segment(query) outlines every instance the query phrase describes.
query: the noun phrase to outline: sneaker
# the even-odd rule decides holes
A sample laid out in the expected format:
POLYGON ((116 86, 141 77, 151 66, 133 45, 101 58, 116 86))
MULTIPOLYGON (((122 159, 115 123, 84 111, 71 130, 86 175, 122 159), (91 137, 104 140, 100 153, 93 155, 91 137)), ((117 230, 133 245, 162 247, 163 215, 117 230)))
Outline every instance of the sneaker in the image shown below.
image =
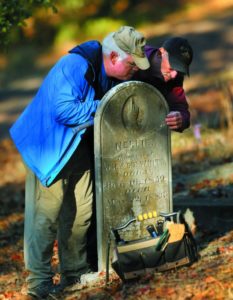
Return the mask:
POLYGON ((47 297, 50 293, 51 290, 53 289, 54 285, 52 281, 43 281, 38 285, 34 287, 29 287, 28 290, 27 294, 31 296, 36 297, 38 299, 43 299, 47 297))

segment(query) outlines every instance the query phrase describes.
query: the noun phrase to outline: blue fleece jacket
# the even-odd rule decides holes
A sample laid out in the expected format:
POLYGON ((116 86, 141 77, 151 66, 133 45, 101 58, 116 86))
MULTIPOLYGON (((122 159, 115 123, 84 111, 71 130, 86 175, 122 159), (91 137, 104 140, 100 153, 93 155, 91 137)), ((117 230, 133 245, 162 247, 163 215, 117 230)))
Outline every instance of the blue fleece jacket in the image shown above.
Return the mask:
POLYGON ((78 146, 85 131, 85 128, 78 132, 74 130, 75 127, 92 119, 98 105, 99 101, 110 88, 117 84, 117 82, 107 77, 104 68, 102 58, 102 48, 99 42, 95 41, 89 41, 74 48, 57 62, 47 75, 32 102, 28 105, 19 118, 11 128, 10 133, 12 138, 24 161, 35 174, 44 186, 50 186, 56 177, 68 161, 78 146))

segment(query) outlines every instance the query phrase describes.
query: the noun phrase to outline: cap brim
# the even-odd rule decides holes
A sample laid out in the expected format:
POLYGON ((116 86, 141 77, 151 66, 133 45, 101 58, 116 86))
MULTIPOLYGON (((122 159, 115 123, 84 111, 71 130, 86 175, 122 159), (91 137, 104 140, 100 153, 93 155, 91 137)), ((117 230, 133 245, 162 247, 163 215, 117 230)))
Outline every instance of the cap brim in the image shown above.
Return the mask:
POLYGON ((144 70, 148 69, 150 66, 149 59, 148 61, 147 57, 140 57, 133 54, 131 54, 133 59, 135 63, 139 69, 144 70))
POLYGON ((184 74, 184 75, 188 75, 189 77, 189 68, 188 66, 177 59, 171 56, 169 58, 169 62, 172 68, 173 69, 184 74))

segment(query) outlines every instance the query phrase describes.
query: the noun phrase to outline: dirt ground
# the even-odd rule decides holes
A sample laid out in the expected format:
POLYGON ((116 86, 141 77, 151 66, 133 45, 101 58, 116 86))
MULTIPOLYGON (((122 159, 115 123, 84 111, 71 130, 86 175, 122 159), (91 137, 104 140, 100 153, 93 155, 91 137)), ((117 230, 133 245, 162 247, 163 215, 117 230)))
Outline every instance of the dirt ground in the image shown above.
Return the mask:
MULTIPOLYGON (((192 126, 186 133, 173 137, 173 175, 177 178, 198 172, 204 171, 214 166, 232 162, 232 136, 224 135, 219 129, 231 125, 232 117, 229 113, 231 109, 233 76, 232 71, 233 54, 232 50, 233 16, 233 1, 213 1, 203 1, 201 6, 195 7, 188 13, 170 16, 162 23, 143 29, 151 42, 158 42, 170 33, 187 36, 190 40, 194 48, 195 58, 191 69, 192 75, 185 83, 192 113, 192 126), (198 140, 193 134, 194 124, 201 124, 202 140, 198 140), (204 135, 204 129, 208 126, 212 128, 204 135), (210 10, 210 2, 213 8, 210 10)), ((233 299, 233 228, 220 232, 213 230, 201 229, 197 226, 195 235, 200 255, 200 259, 191 266, 163 273, 158 273, 143 278, 136 283, 123 285, 117 276, 113 275, 108 286, 104 285, 105 274, 101 273, 92 284, 77 285, 73 289, 54 299, 80 300, 101 299, 105 300, 136 299, 140 300, 153 299, 190 299, 194 300, 205 299, 233 299)), ((24 268, 23 257, 24 188, 24 180, 25 172, 18 153, 9 139, 8 129, 31 98, 41 81, 41 76, 17 77, 12 80, 6 79, 2 73, 0 79, 4 84, 0 91, 0 203, 1 207, 0 214, 0 300, 17 299, 31 299, 24 295, 26 272, 24 268)), ((233 177, 207 180, 188 187, 178 184, 174 188, 174 194, 184 190, 188 198, 195 200, 196 198, 209 199, 215 197, 216 201, 221 202, 224 197, 232 200, 233 177)), ((57 260, 55 255, 53 263, 56 267, 57 260)))

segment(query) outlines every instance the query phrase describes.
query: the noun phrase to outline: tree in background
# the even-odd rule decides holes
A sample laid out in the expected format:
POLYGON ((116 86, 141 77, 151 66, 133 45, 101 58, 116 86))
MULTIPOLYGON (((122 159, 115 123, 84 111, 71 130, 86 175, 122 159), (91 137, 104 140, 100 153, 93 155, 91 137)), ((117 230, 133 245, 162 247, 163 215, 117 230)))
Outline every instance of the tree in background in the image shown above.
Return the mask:
POLYGON ((56 11, 54 4, 56 0, 1 0, 0 3, 0 45, 7 45, 10 39, 10 35, 13 29, 17 27, 21 27, 25 25, 25 20, 33 15, 35 9, 42 7, 46 8, 50 8, 54 11, 56 11))
POLYGON ((174 11, 180 7, 185 0, 110 0, 14 0, 0 0, 0 44, 4 44, 9 43, 13 48, 15 44, 24 44, 28 42, 41 47, 46 44, 46 47, 63 45, 64 42, 75 41, 79 42, 88 39, 100 39, 110 31, 115 31, 120 25, 130 25, 136 27, 142 26, 151 22, 157 22, 163 18, 169 11, 174 11), (47 13, 44 12, 44 8, 53 8, 47 13), (59 13, 55 14, 50 12, 57 9, 59 13))

